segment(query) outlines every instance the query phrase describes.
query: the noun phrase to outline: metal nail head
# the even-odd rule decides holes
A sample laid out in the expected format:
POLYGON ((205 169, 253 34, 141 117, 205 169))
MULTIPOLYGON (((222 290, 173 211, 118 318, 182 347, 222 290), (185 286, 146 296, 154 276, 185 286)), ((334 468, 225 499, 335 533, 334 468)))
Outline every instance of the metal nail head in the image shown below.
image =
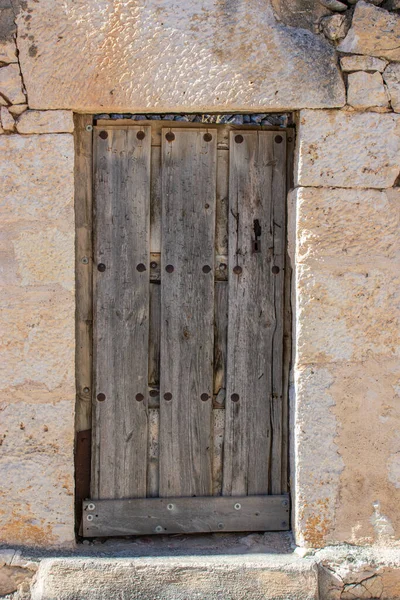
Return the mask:
POLYGON ((279 144, 283 142, 283 137, 281 135, 277 135, 276 137, 275 135, 275 141, 278 145, 279 144))
POLYGON ((91 132, 93 130, 93 126, 91 125, 87 125, 85 129, 87 130, 85 131, 91 132))
POLYGON ((139 393, 135 396, 136 401, 140 402, 144 400, 144 398, 143 394, 139 393))
POLYGON ((165 269, 167 271, 165 272, 171 273, 175 270, 174 269, 173 265, 167 265, 165 269))
POLYGON ((106 269, 106 265, 103 263, 99 263, 97 267, 98 271, 100 272, 104 272, 106 269))
POLYGON ((97 400, 101 402, 106 400, 106 397, 104 393, 99 393, 97 396, 97 400))
POLYGON ((143 131, 139 131, 137 134, 137 139, 142 140, 145 138, 145 132, 143 131))
POLYGON ((202 269, 203 273, 207 273, 206 274, 210 272, 211 271, 211 267, 208 265, 204 265, 202 269))
POLYGON ((241 135, 236 135, 235 138, 235 142, 239 144, 243 142, 244 140, 243 136, 241 135))
POLYGON ((171 142, 175 140, 175 136, 174 133, 170 132, 168 132, 165 137, 167 141, 171 142))
POLYGON ((239 400, 239 394, 235 393, 234 392, 231 396, 231 401, 236 402, 240 401, 239 400))
POLYGON ((162 533, 163 531, 163 527, 159 525, 155 527, 155 532, 158 533, 162 533))
POLYGON ((242 267, 241 267, 238 265, 233 268, 233 272, 238 275, 240 275, 242 272, 242 267))
POLYGON ((92 503, 91 503, 87 505, 87 509, 91 511, 95 510, 95 505, 92 503))
POLYGON ((235 511, 236 510, 240 510, 241 509, 241 505, 240 503, 236 503, 234 506, 235 511))
POLYGON ((203 402, 206 402, 209 398, 210 396, 206 393, 202 393, 200 397, 203 402))
POLYGON ((212 140, 212 135, 209 133, 205 133, 203 137, 204 141, 209 142, 212 140))
POLYGON ((101 131, 99 135, 100 138, 104 140, 108 138, 108 134, 107 131, 101 131))
POLYGON ((138 272, 142 272, 146 271, 146 267, 143 263, 139 263, 136 268, 138 272))
POLYGON ((164 398, 167 402, 168 401, 172 400, 172 394, 170 393, 166 393, 164 394, 164 398))
POLYGON ((81 261, 84 264, 88 264, 89 262, 88 256, 87 258, 86 256, 82 258, 81 261))
POLYGON ((280 268, 277 266, 273 266, 272 269, 272 273, 274 274, 278 274, 280 272, 280 268))

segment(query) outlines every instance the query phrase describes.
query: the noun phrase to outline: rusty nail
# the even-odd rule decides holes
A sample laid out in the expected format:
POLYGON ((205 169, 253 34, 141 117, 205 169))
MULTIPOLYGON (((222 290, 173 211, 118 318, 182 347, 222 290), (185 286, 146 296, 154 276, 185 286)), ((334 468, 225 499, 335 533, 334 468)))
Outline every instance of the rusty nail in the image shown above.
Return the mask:
POLYGON ((97 400, 100 401, 105 401, 106 397, 104 393, 99 393, 97 396, 97 400))
POLYGON ((138 393, 135 398, 136 398, 137 401, 140 402, 144 400, 144 398, 143 394, 139 393, 138 393))
POLYGON ((137 137, 139 140, 143 140, 145 137, 145 133, 144 131, 140 131, 137 133, 137 137))
POLYGON ((146 271, 146 267, 143 263, 139 263, 136 268, 138 270, 136 271, 142 272, 146 271))
POLYGON ((236 393, 235 393, 231 395, 231 400, 234 402, 238 402, 239 400, 239 395, 236 393))
POLYGON ((150 263, 150 267, 153 269, 156 269, 158 265, 157 266, 157 262, 153 261, 150 263))
POLYGON ((102 263, 99 263, 97 267, 99 272, 104 272, 106 269, 106 265, 102 263))
POLYGON ((108 138, 108 134, 107 131, 101 131, 99 135, 101 139, 106 139, 108 138))
POLYGON ((241 143, 242 143, 244 139, 242 135, 236 135, 235 138, 235 142, 240 144, 241 143))
POLYGON ((233 268, 233 272, 238 275, 242 273, 242 267, 241 267, 238 265, 233 268))
POLYGON ((166 140, 170 142, 174 141, 175 137, 174 133, 170 132, 168 132, 165 137, 166 137, 166 140))
POLYGON ((90 388, 88 387, 84 387, 83 390, 84 393, 88 393, 90 392, 90 388))
POLYGON ((204 141, 209 142, 212 140, 212 135, 209 133, 205 133, 203 137, 204 141))
POLYGON ((281 135, 277 135, 275 138, 275 142, 279 144, 283 142, 283 137, 281 135))
POLYGON ((209 395, 206 393, 202 393, 200 397, 203 402, 207 401, 209 399, 209 395))
POLYGON ((150 390, 149 394, 151 398, 152 397, 156 397, 159 396, 159 392, 160 391, 152 389, 154 390, 150 390))
POLYGON ((166 272, 171 273, 175 270, 174 269, 173 265, 167 265, 166 268, 166 272))
POLYGON ((280 272, 280 268, 277 266, 273 266, 272 269, 272 273, 274 274, 278 274, 280 272))
POLYGON ((166 401, 170 401, 172 398, 172 394, 170 393, 166 393, 164 394, 164 398, 166 401))
POLYGON ((204 265, 202 269, 203 273, 209 273, 211 271, 211 267, 208 265, 204 265))

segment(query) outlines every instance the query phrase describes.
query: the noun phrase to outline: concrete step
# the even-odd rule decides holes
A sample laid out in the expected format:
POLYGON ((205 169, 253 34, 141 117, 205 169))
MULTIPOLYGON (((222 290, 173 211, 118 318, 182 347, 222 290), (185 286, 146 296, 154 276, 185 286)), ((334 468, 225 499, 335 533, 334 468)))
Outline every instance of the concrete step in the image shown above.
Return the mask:
POLYGON ((82 557, 48 558, 41 560, 35 583, 32 588, 32 600, 308 600, 318 600, 318 568, 315 560, 300 558, 294 554, 243 554, 239 555, 116 558, 82 557))

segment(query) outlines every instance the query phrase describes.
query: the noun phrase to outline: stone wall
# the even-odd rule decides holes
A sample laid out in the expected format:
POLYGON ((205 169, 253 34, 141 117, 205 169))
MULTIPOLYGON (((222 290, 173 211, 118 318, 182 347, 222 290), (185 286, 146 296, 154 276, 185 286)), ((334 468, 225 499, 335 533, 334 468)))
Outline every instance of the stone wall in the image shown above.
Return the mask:
POLYGON ((176 6, 168 0, 0 0, 0 173, 2 324, 0 468, 0 540, 5 543, 51 546, 73 543, 74 331, 73 111, 84 113, 246 112, 297 111, 295 186, 289 197, 291 259, 295 268, 294 321, 294 379, 291 396, 293 413, 292 480, 295 531, 298 544, 318 547, 337 542, 393 544, 400 536, 400 479, 399 240, 400 106, 400 6, 396 1, 284 0, 188 0, 176 6))

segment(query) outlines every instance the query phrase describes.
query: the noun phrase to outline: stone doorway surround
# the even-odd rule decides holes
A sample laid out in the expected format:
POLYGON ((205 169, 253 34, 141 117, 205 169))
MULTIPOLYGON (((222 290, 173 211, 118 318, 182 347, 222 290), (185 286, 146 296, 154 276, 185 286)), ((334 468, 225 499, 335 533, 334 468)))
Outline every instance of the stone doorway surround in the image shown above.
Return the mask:
MULTIPOLYGON (((74 194, 74 114, 167 112, 248 113, 292 112, 296 122, 294 185, 289 195, 289 249, 292 267, 293 367, 290 393, 292 438, 291 455, 293 528, 296 544, 303 548, 323 548, 331 544, 374 545, 390 564, 389 549, 398 547, 400 534, 400 448, 399 269, 400 75, 400 16, 396 2, 309 2, 305 0, 250 2, 188 2, 178 15, 166 0, 155 3, 55 0, 15 2, 4 0, 0 9, 0 155, 2 328, 4 335, 1 382, 0 538, 3 545, 51 548, 74 546, 75 330, 75 268, 85 268, 84 255, 75 255, 74 194)), ((383 597, 400 597, 399 590, 383 597)))

